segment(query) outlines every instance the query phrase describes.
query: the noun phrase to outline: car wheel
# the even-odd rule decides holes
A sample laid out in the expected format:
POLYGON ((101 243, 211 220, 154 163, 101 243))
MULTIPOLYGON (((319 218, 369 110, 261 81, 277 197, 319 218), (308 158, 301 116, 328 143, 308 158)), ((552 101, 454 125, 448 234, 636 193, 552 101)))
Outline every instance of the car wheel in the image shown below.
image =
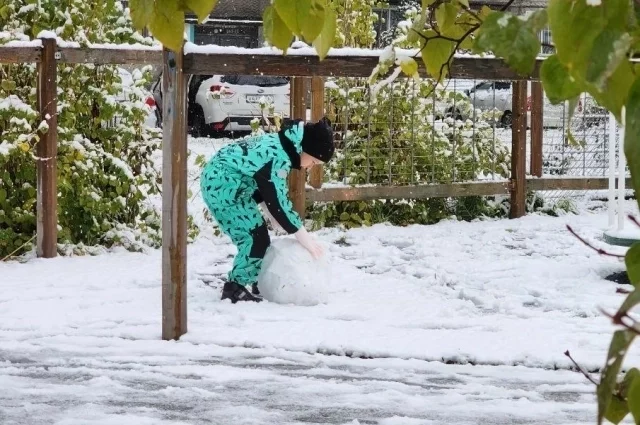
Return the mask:
POLYGON ((512 126, 512 112, 510 111, 505 111, 502 116, 501 119, 501 126, 505 128, 511 128, 512 126))

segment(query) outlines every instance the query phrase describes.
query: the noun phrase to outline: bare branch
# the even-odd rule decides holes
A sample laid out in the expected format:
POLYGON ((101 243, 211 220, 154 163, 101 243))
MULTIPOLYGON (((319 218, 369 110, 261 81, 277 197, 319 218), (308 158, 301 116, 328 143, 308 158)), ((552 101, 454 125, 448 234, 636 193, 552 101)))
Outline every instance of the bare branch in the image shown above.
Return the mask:
POLYGON ((570 359, 579 371, 592 383, 597 386, 598 384, 591 376, 591 375, 586 372, 573 358, 568 350, 563 354, 566 356, 570 359))
POLYGON ((604 315, 611 319, 614 324, 619 325, 633 332, 638 335, 640 335, 640 323, 631 318, 628 314, 618 315, 613 315, 607 312, 603 309, 599 308, 600 312, 604 315), (626 318, 630 319, 631 323, 626 323, 622 320, 626 318))
POLYGON ((592 249, 601 255, 608 256, 616 258, 624 258, 624 255, 622 255, 610 253, 604 249, 595 247, 580 236, 572 229, 570 225, 566 225, 566 228, 578 239, 584 244, 588 247, 592 249))
POLYGON ((479 16, 478 14, 473 11, 468 7, 465 5, 461 3, 460 2, 460 6, 471 16, 479 23, 482 23, 483 21, 479 16))
MULTIPOLYGON (((515 0, 510 0, 499 10, 501 11, 505 11, 513 4, 515 0)), ((635 0, 637 1, 639 0, 635 0)))
MULTIPOLYGON (((636 226, 640 227, 640 223, 636 217, 630 214, 629 213, 628 217, 636 226)), ((638 2, 640 2, 640 0, 635 0, 638 2)))

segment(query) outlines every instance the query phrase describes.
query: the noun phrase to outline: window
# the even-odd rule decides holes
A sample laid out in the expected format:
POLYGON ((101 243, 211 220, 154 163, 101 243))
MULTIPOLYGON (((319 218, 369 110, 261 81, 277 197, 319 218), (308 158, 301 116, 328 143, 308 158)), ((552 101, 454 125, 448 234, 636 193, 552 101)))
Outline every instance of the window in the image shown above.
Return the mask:
POLYGON ((194 43, 198 45, 213 44, 224 46, 235 46, 247 48, 253 48, 258 47, 259 43, 258 30, 258 26, 254 24, 227 24, 215 22, 199 25, 195 25, 194 32, 194 43))
POLYGON ((541 53, 544 54, 553 54, 555 49, 551 46, 553 43, 550 30, 547 27, 540 32, 540 38, 539 36, 540 42, 544 45, 542 46, 541 47, 541 53))
POLYGON ((277 87, 289 84, 289 77, 271 76, 262 76, 240 75, 229 75, 221 77, 221 82, 236 85, 248 85, 262 87, 277 87))
POLYGON ((477 84, 474 89, 474 91, 485 90, 491 90, 493 87, 493 82, 484 82, 477 84))

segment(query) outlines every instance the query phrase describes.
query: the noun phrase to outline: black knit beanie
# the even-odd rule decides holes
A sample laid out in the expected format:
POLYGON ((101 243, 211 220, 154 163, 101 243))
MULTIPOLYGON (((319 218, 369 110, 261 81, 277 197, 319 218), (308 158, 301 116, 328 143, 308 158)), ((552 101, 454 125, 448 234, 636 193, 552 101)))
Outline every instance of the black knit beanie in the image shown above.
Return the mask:
POLYGON ((331 122, 325 117, 315 123, 305 123, 302 142, 302 151, 326 163, 332 158, 335 150, 334 144, 333 133, 331 126, 331 122))

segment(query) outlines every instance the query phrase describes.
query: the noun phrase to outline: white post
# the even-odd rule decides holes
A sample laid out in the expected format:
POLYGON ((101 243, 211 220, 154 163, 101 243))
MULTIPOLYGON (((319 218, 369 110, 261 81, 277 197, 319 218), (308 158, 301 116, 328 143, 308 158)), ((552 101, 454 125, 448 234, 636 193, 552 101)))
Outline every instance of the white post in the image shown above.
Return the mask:
POLYGON ((616 122, 614 114, 610 112, 608 121, 609 127, 609 138, 608 142, 609 156, 609 181, 608 202, 609 224, 609 228, 613 227, 615 223, 615 164, 616 142, 616 122))
POLYGON ((624 142, 625 130, 624 126, 620 126, 620 137, 619 146, 618 153, 619 151, 618 172, 618 230, 622 231, 624 227, 624 220, 625 216, 624 211, 625 183, 625 175, 626 159, 624 153, 624 142))

